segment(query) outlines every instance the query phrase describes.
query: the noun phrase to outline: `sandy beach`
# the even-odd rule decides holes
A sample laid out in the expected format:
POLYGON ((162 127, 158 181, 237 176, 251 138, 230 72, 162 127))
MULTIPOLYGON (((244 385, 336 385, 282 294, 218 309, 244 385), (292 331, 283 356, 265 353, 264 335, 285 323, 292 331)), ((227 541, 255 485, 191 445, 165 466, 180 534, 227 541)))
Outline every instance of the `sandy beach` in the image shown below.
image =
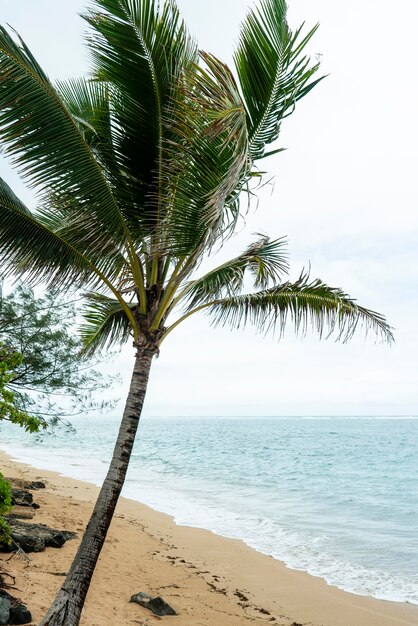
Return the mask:
MULTIPOLYGON (((177 526, 170 517, 131 500, 121 499, 89 591, 81 623, 85 626, 151 625, 160 621, 179 626, 238 626, 246 623, 309 626, 416 626, 418 622, 418 606, 389 602, 343 592, 308 574, 288 569, 280 562, 257 552, 239 541, 227 539, 201 529, 177 526), (158 618, 144 608, 129 602, 130 595, 140 591, 162 596, 177 612, 178 616, 158 618)), ((16 462, 1 451, 0 456, 0 471, 7 477, 44 481, 47 489, 34 492, 35 500, 40 506, 33 521, 76 532, 81 536, 98 490, 93 484, 78 481, 16 462)), ((45 552, 29 555, 31 561, 25 562, 15 556, 7 562, 9 555, 0 555, 0 565, 16 577, 17 593, 32 611, 33 623, 38 622, 61 584, 77 547, 77 540, 70 540, 60 549, 48 548, 45 552)))

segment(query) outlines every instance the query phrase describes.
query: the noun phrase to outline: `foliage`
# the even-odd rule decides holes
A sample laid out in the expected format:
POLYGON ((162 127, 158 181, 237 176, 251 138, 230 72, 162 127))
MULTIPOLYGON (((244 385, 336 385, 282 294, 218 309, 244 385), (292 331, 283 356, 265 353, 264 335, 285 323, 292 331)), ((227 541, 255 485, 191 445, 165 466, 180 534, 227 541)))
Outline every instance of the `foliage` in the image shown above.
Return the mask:
POLYGON ((0 472, 0 543, 4 543, 9 544, 11 540, 10 528, 4 518, 4 515, 8 513, 11 509, 11 500, 12 502, 10 484, 5 480, 3 475, 0 472))
POLYGON ((48 291, 41 297, 36 298, 31 288, 21 285, 7 296, 0 292, 0 340, 7 346, 15 361, 8 374, 7 387, 14 396, 18 406, 45 421, 57 417, 67 417, 83 411, 105 408, 106 403, 93 401, 94 394, 108 387, 113 378, 104 376, 92 366, 97 362, 80 355, 82 344, 76 333, 76 311, 73 302, 65 302, 55 291, 48 291))
POLYGON ((5 346, 0 343, 0 420, 6 420, 22 427, 29 432, 37 432, 41 426, 44 426, 44 422, 40 419, 29 414, 20 408, 16 394, 7 387, 18 374, 18 370, 21 366, 23 362, 23 357, 18 353, 9 351, 5 346))

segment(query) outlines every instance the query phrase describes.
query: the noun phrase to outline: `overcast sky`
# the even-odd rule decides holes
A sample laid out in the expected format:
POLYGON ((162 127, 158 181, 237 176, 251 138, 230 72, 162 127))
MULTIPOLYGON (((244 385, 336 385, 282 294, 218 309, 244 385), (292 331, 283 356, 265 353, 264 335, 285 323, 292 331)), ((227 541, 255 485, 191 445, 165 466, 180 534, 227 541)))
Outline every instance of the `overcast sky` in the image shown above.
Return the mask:
MULTIPOLYGON (((321 54, 323 73, 330 75, 298 105, 294 114, 283 125, 279 144, 288 150, 265 162, 275 182, 262 191, 258 208, 248 216, 246 229, 229 244, 232 255, 247 244, 252 232, 263 231, 274 237, 288 235, 293 277, 310 261, 313 277, 319 277, 331 285, 341 287, 365 306, 384 313, 395 328, 396 343, 391 348, 360 337, 345 345, 310 337, 300 341, 290 332, 280 341, 258 336, 248 327, 244 333, 211 328, 204 315, 182 326, 167 339, 153 369, 145 411, 147 415, 392 415, 418 414, 418 340, 417 311, 418 253, 417 249, 418 219, 417 204, 418 88, 416 82, 416 29, 418 6, 411 0, 400 0, 395 5, 387 0, 353 0, 350 4, 327 0, 289 0, 289 21, 294 28, 304 20, 308 27, 321 23, 311 46, 311 55, 321 54)), ((2 19, 17 29, 51 77, 77 76, 86 72, 89 64, 81 42, 84 25, 78 14, 87 3, 79 0, 2 0, 2 19)), ((240 23, 250 3, 245 0, 177 0, 187 22, 202 47, 229 62, 240 23)), ((125 350, 115 367, 122 372, 126 383, 116 392, 123 397, 130 374, 132 354, 131 349, 125 350)), ((32 198, 2 162, 0 173, 29 204, 32 198)))

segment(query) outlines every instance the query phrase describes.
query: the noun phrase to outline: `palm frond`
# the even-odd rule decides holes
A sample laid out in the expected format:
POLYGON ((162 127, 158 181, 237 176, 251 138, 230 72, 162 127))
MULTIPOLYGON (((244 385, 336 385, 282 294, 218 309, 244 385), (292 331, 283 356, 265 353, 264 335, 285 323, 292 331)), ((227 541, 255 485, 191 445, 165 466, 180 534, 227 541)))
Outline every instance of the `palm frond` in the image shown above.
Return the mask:
POLYGON ((111 99, 109 84, 101 81, 81 77, 79 78, 56 82, 55 87, 64 104, 71 114, 74 121, 87 144, 106 173, 107 178, 111 184, 121 184, 121 179, 114 151, 112 135, 111 99))
POLYGON ((234 205, 235 211, 231 213, 228 200, 248 171, 248 139, 244 107, 234 78, 228 67, 212 55, 200 53, 205 66, 195 65, 186 72, 178 89, 178 95, 167 123, 172 131, 171 139, 164 144, 164 156, 168 164, 166 171, 168 176, 164 179, 165 199, 167 214, 165 224, 167 236, 167 247, 180 256, 194 252, 203 242, 209 247, 216 240, 225 236, 236 221, 238 213, 238 205, 234 205))
POLYGON ((54 193, 77 199, 81 205, 86 205, 90 216, 112 239, 123 245, 127 239, 126 227, 114 196, 99 164, 67 108, 23 41, 19 38, 17 42, 11 37, 5 28, 0 27, 0 137, 6 154, 10 156, 24 178, 41 192, 54 193))
POLYGON ((153 0, 95 0, 91 10, 83 16, 92 28, 88 39, 94 66, 96 78, 109 84, 111 92, 113 124, 112 137, 116 157, 128 191, 129 202, 124 210, 131 212, 131 223, 138 222, 141 232, 152 233, 162 214, 160 197, 163 163, 161 159, 162 144, 167 135, 163 120, 171 106, 171 97, 176 88, 183 68, 197 59, 197 49, 180 17, 176 4, 171 0, 165 1, 161 7, 153 0))
MULTIPOLYGON (((141 240, 145 235, 139 227, 140 221, 136 214, 132 220, 130 189, 126 173, 121 169, 115 142, 119 133, 113 114, 113 110, 115 95, 111 84, 95 79, 78 78, 57 82, 56 88, 65 105, 69 110, 83 137, 103 170, 108 182, 119 202, 120 210, 130 232, 135 236, 135 240, 141 240)), ((51 198, 51 203, 56 214, 56 196, 51 198)), ((77 201, 72 203, 77 206, 77 213, 83 212, 77 201)), ((84 212, 83 221, 87 221, 89 215, 84 212)), ((93 223, 88 229, 93 230, 98 230, 93 223)))
POLYGON ((80 250, 66 241, 45 224, 40 223, 17 197, 7 184, 0 177, 0 208, 1 214, 0 225, 1 275, 5 277, 14 274, 24 274, 27 281, 33 284, 43 281, 50 286, 58 287, 97 286, 101 283, 100 271, 107 271, 107 262, 105 258, 96 266, 82 254, 80 250))
POLYGON ((318 27, 316 25, 305 37, 301 38, 301 28, 292 34, 286 20, 287 7, 285 0, 261 0, 258 7, 250 11, 242 25, 237 49, 234 56, 235 65, 247 112, 251 156, 253 160, 263 158, 265 146, 278 138, 281 120, 293 110, 295 103, 312 89, 322 78, 310 81, 318 69, 320 64, 311 65, 310 60, 304 53, 306 45, 318 27))
POLYGON ((285 275, 289 272, 288 254, 283 250, 287 245, 287 237, 282 237, 275 240, 270 240, 266 235, 261 235, 259 240, 250 245, 246 251, 246 255, 248 259, 248 267, 253 276, 255 288, 267 288, 270 283, 276 283, 285 275))
POLYGON ((95 267, 116 287, 120 278, 121 271, 128 272, 133 276, 132 266, 119 248, 115 246, 115 242, 98 228, 93 227, 89 216, 76 200, 63 198, 58 195, 51 195, 49 199, 49 205, 47 209, 39 208, 36 214, 36 219, 40 225, 45 226, 68 245, 75 249, 95 267))
POLYGON ((271 241, 268 237, 260 235, 259 239, 250 245, 241 255, 227 262, 188 284, 185 289, 183 298, 188 300, 187 310, 190 310, 204 303, 215 300, 224 296, 237 296, 244 287, 244 279, 246 272, 250 272, 255 288, 267 288, 269 284, 278 282, 288 271, 289 267, 286 254, 282 251, 286 243, 286 238, 271 241))
MULTIPOLYGON (((30 211, 26 206, 20 199, 13 191, 9 185, 0 177, 0 206, 2 207, 2 211, 6 209, 7 206, 13 207, 20 212, 25 214, 30 215, 30 211)), ((1 227, 1 220, 0 225, 1 227)))
MULTIPOLYGON (((82 324, 80 333, 84 344, 83 353, 90 355, 96 352, 115 345, 121 346, 131 337, 132 329, 129 320, 119 301, 101 294, 95 293, 85 295, 88 303, 84 311, 84 323, 82 324)), ((131 305, 132 310, 136 305, 131 305)))
POLYGON ((347 342, 357 330, 362 329, 366 333, 373 332, 383 340, 391 342, 393 338, 392 330, 382 315, 359 305, 340 289, 330 287, 318 279, 310 281, 308 274, 302 274, 296 283, 287 282, 279 286, 252 294, 227 297, 211 304, 207 310, 212 317, 214 325, 229 326, 236 329, 251 324, 264 334, 277 329, 282 335, 288 322, 292 323, 297 334, 304 335, 309 328, 317 332, 319 336, 335 334, 337 340, 347 342))

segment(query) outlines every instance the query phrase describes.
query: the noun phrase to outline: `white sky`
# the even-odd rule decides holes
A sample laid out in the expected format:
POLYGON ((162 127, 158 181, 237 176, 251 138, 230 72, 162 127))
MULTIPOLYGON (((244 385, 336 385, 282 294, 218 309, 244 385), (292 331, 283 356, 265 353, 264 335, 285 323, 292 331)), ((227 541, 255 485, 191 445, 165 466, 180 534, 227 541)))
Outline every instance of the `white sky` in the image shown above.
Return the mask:
MULTIPOLYGON (((164 344, 160 358, 155 362, 145 409, 147 415, 385 415, 418 414, 418 374, 417 283, 418 279, 416 161, 418 138, 418 89, 416 81, 416 28, 418 7, 412 0, 399 0, 395 5, 387 0, 352 0, 350 4, 327 0, 289 0, 289 18, 293 28, 305 20, 308 27, 321 22, 311 46, 311 54, 322 54, 323 73, 330 75, 300 103, 283 127, 280 144, 289 149, 265 163, 276 182, 261 194, 258 209, 248 217, 246 232, 231 243, 231 255, 246 245, 252 232, 263 230, 273 237, 288 235, 294 277, 310 260, 313 276, 344 289, 363 305, 386 314, 396 333, 396 344, 390 348, 359 337, 345 346, 311 337, 301 341, 288 332, 282 341, 256 336, 250 327, 243 333, 211 328, 204 315, 179 328, 164 344)), ((88 64, 81 43, 83 22, 77 15, 87 3, 80 0, 2 0, 2 23, 8 22, 19 31, 49 75, 55 78, 85 73, 88 64)), ((182 11, 200 46, 229 62, 241 20, 249 3, 245 0, 177 0, 182 11)), ((130 377, 131 349, 125 351, 115 367, 122 372, 126 383, 116 393, 123 396, 130 377)), ((0 173, 27 201, 31 198, 2 162, 0 173)))

